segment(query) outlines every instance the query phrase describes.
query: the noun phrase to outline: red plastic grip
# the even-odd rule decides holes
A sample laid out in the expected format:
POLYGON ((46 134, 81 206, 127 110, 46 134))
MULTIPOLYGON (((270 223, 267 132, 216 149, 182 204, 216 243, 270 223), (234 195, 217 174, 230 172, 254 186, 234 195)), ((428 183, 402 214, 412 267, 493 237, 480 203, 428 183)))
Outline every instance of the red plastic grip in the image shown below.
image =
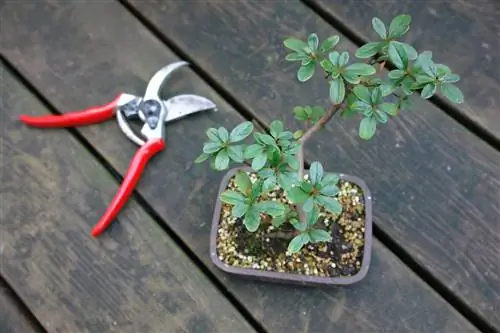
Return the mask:
POLYGON ((147 142, 137 150, 129 166, 126 176, 117 193, 100 220, 95 226, 92 231, 92 236, 96 237, 99 235, 108 227, 118 214, 121 209, 130 196, 139 180, 144 169, 148 161, 157 153, 165 148, 165 143, 163 139, 156 139, 147 142))
POLYGON ((121 95, 120 93, 113 101, 103 105, 93 107, 80 111, 76 111, 70 112, 60 115, 33 116, 25 115, 20 115, 20 120, 30 126, 51 128, 58 127, 66 127, 88 125, 99 123, 109 119, 113 117, 117 105, 121 95))

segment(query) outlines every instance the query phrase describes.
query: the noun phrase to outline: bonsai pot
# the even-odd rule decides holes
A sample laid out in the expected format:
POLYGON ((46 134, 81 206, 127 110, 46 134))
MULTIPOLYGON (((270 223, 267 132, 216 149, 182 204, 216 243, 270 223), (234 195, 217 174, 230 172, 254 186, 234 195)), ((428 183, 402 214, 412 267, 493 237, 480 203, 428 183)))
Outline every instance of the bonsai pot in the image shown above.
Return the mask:
POLYGON ((231 207, 220 201, 220 194, 229 187, 237 171, 240 170, 252 173, 252 169, 248 167, 238 167, 229 170, 222 179, 216 200, 210 237, 210 256, 214 265, 224 272, 255 280, 304 285, 345 285, 357 282, 366 276, 371 260, 372 234, 372 199, 368 188, 363 180, 352 175, 338 174, 341 193, 343 202, 343 212, 333 220, 324 217, 325 226, 328 222, 332 237, 332 241, 305 245, 297 254, 287 255, 285 244, 290 240, 269 239, 264 231, 255 233, 248 232, 241 221, 226 218, 231 207))

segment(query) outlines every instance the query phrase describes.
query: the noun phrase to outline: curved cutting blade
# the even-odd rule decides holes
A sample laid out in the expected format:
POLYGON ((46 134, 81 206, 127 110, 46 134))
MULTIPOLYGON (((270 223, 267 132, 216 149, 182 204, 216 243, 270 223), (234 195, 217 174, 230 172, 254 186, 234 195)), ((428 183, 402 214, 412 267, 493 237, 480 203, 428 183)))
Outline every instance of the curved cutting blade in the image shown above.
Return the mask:
POLYGON ((183 66, 189 65, 189 63, 184 61, 180 61, 168 65, 162 68, 153 75, 150 80, 147 86, 146 91, 143 98, 144 100, 155 99, 159 99, 159 92, 169 76, 177 69, 183 66))

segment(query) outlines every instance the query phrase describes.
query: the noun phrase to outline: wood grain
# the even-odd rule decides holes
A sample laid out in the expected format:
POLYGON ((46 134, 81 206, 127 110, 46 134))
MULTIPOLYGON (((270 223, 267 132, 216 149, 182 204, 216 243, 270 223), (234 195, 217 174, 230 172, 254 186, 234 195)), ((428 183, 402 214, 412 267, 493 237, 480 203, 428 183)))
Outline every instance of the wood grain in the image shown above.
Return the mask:
MULTIPOLYGON (((362 283, 346 288, 303 288, 246 281, 223 274, 211 265, 208 251, 210 227, 216 194, 223 174, 192 162, 200 152, 207 128, 220 125, 232 127, 243 120, 219 95, 187 68, 165 86, 165 96, 182 92, 195 93, 212 99, 218 106, 219 112, 199 114, 168 125, 166 137, 168 148, 149 165, 138 187, 138 191, 152 207, 222 281, 228 289, 264 326, 268 332, 328 332, 332 330, 360 332, 414 331, 425 332, 475 332, 474 328, 376 240, 372 266, 367 278, 362 283)), ((150 75, 161 66, 179 59, 155 38, 121 6, 111 1, 89 4, 74 3, 54 6, 43 3, 33 6, 16 4, 9 6, 10 13, 16 13, 4 19, 4 40, 2 50, 26 77, 61 111, 84 107, 104 100, 123 90, 141 94, 150 75)), ((114 123, 77 129, 119 172, 124 173, 136 147, 127 141, 114 123)), ((121 238, 120 223, 102 236, 102 240, 121 238)), ((192 23, 201 27, 199 22, 192 23)))
POLYGON ((24 311, 16 302, 15 295, 10 291, 0 282, 0 333, 39 333, 39 331, 35 325, 26 315, 24 311))
POLYGON ((64 129, 56 130, 34 129, 22 125, 17 119, 22 112, 37 115, 48 114, 47 110, 2 67, 0 114, 2 121, 0 186, 2 209, 0 232, 2 236, 0 273, 13 287, 48 332, 226 332, 230 331, 255 332, 238 312, 135 201, 131 201, 108 236, 96 239, 90 237, 90 229, 104 211, 106 205, 115 193, 117 184, 106 170, 64 129))
MULTIPOLYGON (((309 162, 320 159, 328 170, 354 174, 365 179, 374 196, 374 208, 375 222, 427 269, 473 309, 500 329, 500 251, 500 153, 492 149, 432 105, 417 98, 413 110, 382 126, 374 139, 368 143, 358 138, 357 131, 359 121, 332 121, 324 131, 308 142, 306 156, 309 162)), ((282 43, 286 35, 305 37, 310 31, 316 31, 322 39, 337 32, 305 6, 295 1, 243 2, 171 2, 161 5, 154 1, 133 1, 134 6, 183 51, 191 57, 235 98, 265 122, 282 117, 289 128, 296 129, 298 125, 291 114, 295 105, 316 104, 328 106, 328 85, 319 74, 309 84, 301 84, 295 80, 297 65, 284 62, 286 51, 282 43)), ((353 44, 342 37, 341 49, 356 50, 353 44)))
POLYGON ((422 1, 400 0, 374 1, 344 0, 332 2, 327 0, 310 0, 306 2, 315 3, 343 22, 350 28, 361 34, 366 38, 372 40, 377 37, 371 26, 371 19, 375 16, 381 19, 389 25, 391 19, 398 14, 406 13, 412 15, 412 26, 405 39, 420 51, 431 50, 435 61, 449 65, 452 70, 461 76, 461 80, 458 84, 465 96, 466 102, 457 106, 462 113, 500 139, 500 68, 498 64, 500 60, 500 3, 496 0, 422 1))

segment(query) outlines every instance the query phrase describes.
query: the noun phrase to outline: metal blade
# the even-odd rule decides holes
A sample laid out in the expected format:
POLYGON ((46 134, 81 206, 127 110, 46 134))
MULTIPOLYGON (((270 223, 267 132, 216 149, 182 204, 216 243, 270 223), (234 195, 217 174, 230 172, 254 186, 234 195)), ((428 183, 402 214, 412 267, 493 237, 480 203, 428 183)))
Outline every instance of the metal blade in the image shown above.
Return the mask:
POLYGON ((169 122, 175 120, 183 118, 191 114, 203 111, 217 111, 217 108, 214 102, 204 97, 192 94, 185 94, 181 95, 178 95, 169 99, 165 101, 165 105, 168 111, 167 116, 164 122, 169 122))

